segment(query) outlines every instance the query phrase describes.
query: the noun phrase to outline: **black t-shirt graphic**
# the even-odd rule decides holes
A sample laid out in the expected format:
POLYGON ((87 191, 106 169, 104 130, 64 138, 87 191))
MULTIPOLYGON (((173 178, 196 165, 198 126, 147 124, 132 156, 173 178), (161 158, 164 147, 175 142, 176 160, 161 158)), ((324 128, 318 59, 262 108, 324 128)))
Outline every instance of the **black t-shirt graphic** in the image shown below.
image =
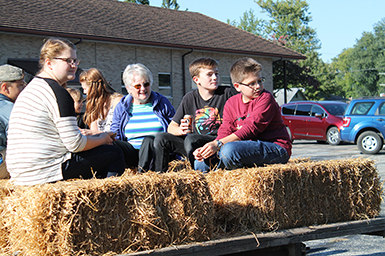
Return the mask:
POLYGON ((184 115, 192 115, 194 122, 193 127, 194 133, 203 134, 217 135, 218 129, 222 123, 223 111, 224 106, 227 99, 238 93, 233 87, 223 86, 219 86, 215 92, 212 98, 206 101, 201 97, 197 89, 194 90, 186 94, 183 98, 172 120, 179 124, 184 115))

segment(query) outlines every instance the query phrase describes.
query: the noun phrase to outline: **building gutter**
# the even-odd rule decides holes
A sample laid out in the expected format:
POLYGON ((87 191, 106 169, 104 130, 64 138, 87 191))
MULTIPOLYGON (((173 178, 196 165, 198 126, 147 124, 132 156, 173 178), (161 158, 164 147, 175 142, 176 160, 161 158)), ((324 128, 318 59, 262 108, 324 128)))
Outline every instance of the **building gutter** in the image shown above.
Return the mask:
POLYGON ((199 46, 185 45, 172 44, 168 43, 163 43, 148 41, 144 41, 118 38, 102 37, 76 34, 56 32, 50 32, 38 30, 33 30, 12 28, 2 27, 0 25, 0 31, 18 34, 26 34, 42 36, 49 36, 71 38, 75 38, 77 39, 82 38, 83 40, 98 41, 127 44, 159 47, 166 48, 191 49, 205 51, 230 53, 234 54, 249 55, 265 57, 279 58, 283 58, 289 60, 295 60, 306 59, 306 56, 301 54, 295 55, 285 54, 271 53, 239 50, 219 48, 212 48, 199 46))
POLYGON ((186 83, 185 72, 186 74, 185 69, 185 56, 192 53, 194 50, 192 47, 191 50, 188 52, 182 55, 182 82, 183 88, 182 86, 183 97, 186 93, 186 83))

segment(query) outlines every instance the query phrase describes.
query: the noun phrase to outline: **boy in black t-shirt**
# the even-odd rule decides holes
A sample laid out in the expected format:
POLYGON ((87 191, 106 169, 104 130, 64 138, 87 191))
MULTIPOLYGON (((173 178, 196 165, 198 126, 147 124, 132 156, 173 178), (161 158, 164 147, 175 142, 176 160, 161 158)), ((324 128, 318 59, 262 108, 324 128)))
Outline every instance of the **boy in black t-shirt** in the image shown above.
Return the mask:
POLYGON ((190 74, 198 88, 186 94, 183 98, 168 128, 168 132, 158 134, 155 139, 154 144, 156 154, 155 161, 155 171, 159 172, 163 172, 167 171, 171 152, 182 156, 186 156, 190 162, 192 167, 194 167, 194 157, 193 153, 195 149, 200 147, 216 138, 218 129, 222 122, 223 110, 226 100, 238 92, 232 87, 218 86, 218 65, 217 61, 211 58, 201 58, 192 62, 189 67, 190 74), (191 115, 193 120, 191 128, 183 117, 186 115, 191 115))

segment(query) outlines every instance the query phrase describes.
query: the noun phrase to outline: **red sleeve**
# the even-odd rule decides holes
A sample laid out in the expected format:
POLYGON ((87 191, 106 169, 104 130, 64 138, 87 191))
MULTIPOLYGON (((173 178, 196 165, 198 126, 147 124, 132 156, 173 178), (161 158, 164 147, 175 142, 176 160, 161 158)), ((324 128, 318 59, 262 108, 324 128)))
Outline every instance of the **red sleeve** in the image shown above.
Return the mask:
POLYGON ((240 93, 239 95, 231 96, 233 97, 229 98, 225 104, 223 112, 223 116, 222 123, 218 130, 217 140, 218 139, 220 139, 232 134, 236 131, 235 121, 237 113, 236 115, 235 111, 233 111, 237 109, 236 105, 237 105, 237 96, 238 98, 242 95, 240 93))
POLYGON ((258 134, 263 133, 270 124, 276 117, 276 114, 279 112, 277 103, 271 94, 272 93, 264 92, 256 99, 250 102, 248 113, 249 114, 242 124, 242 127, 235 132, 235 135, 241 140, 254 140, 259 137, 258 134))

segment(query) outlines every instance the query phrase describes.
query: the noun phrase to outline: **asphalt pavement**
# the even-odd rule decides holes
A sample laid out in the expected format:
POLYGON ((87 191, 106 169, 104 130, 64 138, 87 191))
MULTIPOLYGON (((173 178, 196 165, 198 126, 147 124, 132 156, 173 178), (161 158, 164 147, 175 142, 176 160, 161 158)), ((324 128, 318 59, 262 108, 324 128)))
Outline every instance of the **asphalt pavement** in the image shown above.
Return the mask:
MULTIPOLYGON (((350 255, 373 256, 385 256, 385 239, 381 236, 359 235, 349 235, 351 236, 337 237, 333 238, 308 241, 305 243, 308 248, 307 255, 316 256, 346 256, 350 255)), ((381 180, 383 182, 385 178, 385 149, 381 150, 378 154, 372 155, 366 155, 361 153, 358 149, 356 145, 345 143, 336 146, 332 146, 328 144, 320 144, 315 141, 298 140, 293 142, 292 158, 301 157, 308 157, 314 160, 325 160, 351 158, 356 158, 360 157, 367 158, 374 160, 381 180)), ((385 204, 383 200, 381 207, 381 216, 385 216, 385 204)))

